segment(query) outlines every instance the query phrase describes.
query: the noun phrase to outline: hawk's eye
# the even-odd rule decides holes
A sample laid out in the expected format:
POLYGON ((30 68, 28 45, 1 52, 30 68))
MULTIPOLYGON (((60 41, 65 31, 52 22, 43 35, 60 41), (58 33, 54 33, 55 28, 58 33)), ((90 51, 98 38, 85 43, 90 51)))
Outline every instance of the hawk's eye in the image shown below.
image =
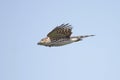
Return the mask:
POLYGON ((44 41, 44 39, 41 39, 41 41, 44 41))

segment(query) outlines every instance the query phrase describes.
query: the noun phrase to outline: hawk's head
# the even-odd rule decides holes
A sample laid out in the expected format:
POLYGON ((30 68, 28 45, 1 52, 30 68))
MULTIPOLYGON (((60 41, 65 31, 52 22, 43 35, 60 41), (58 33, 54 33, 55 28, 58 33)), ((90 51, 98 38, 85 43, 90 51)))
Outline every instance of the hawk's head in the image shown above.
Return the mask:
POLYGON ((45 45, 50 43, 51 41, 49 37, 48 37, 41 39, 41 41, 37 43, 39 44, 37 45, 45 45))

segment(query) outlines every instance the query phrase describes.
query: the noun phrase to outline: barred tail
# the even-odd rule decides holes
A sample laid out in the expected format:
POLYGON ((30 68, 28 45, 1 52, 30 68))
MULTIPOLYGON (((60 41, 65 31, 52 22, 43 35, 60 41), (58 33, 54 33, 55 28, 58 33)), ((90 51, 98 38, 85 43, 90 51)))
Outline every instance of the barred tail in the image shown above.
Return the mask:
POLYGON ((80 41, 84 38, 94 36, 96 35, 85 35, 83 36, 74 36, 70 38, 71 40, 71 41, 75 42, 80 41))
POLYGON ((94 36, 96 35, 85 35, 83 36, 79 36, 80 39, 83 38, 94 36))

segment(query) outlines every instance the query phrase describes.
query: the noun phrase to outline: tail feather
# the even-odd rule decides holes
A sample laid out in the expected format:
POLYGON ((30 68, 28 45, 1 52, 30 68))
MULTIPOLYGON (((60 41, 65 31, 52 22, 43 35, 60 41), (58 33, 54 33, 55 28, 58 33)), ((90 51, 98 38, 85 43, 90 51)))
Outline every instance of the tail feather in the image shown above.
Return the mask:
POLYGON ((84 38, 94 36, 96 35, 85 35, 83 36, 75 36, 71 37, 71 41, 78 42, 76 41, 80 41, 84 38))
POLYGON ((84 38, 94 36, 96 35, 85 35, 83 36, 79 36, 79 38, 84 38))

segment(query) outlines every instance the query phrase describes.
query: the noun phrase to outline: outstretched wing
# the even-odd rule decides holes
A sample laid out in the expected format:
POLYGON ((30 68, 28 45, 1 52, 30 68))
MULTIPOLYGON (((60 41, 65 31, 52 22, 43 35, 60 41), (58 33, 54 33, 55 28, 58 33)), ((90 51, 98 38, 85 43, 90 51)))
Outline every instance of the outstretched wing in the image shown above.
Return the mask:
POLYGON ((70 38, 70 35, 73 33, 71 32, 72 28, 71 25, 67 24, 60 24, 62 25, 58 26, 55 28, 50 32, 49 32, 47 36, 51 38, 51 39, 55 39, 66 38, 70 38))

